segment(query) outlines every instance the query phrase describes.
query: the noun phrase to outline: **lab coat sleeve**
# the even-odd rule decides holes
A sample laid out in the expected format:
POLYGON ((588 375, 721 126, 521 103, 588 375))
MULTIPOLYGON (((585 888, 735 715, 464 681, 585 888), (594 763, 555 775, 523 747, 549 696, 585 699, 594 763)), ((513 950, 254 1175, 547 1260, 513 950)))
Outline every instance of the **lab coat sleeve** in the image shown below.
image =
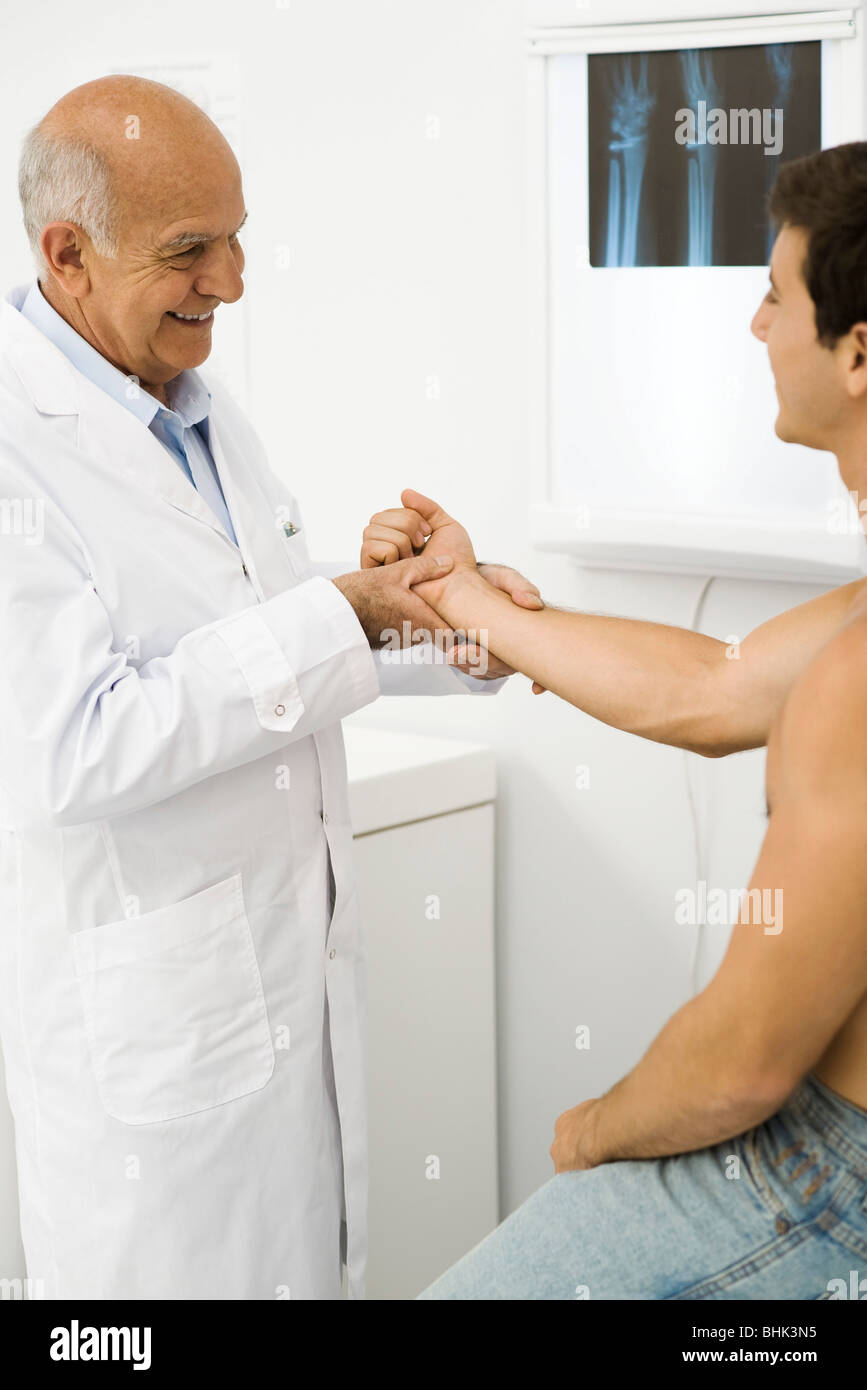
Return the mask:
MULTIPOLYGON (((63 827, 123 814, 166 799, 203 779, 261 757, 337 721, 378 697, 378 670, 360 624, 347 600, 329 580, 318 575, 268 600, 185 634, 169 652, 136 665, 116 636, 89 568, 85 543, 52 502, 46 500, 42 543, 31 545, 29 537, 0 534, 0 650, 0 777, 16 822, 63 827)), ((6 496, 27 496, 27 485, 10 477, 0 468, 0 486, 6 496)))
MULTIPOLYGON (((405 648, 398 651, 383 649, 374 650, 372 654, 376 663, 380 694, 388 696, 454 695, 458 694, 495 695, 503 686, 509 677, 485 680, 463 673, 441 660, 434 661, 433 657, 439 655, 430 643, 417 649, 405 648)), ((357 565, 350 562, 314 562, 311 567, 317 575, 333 578, 357 569, 357 565)))

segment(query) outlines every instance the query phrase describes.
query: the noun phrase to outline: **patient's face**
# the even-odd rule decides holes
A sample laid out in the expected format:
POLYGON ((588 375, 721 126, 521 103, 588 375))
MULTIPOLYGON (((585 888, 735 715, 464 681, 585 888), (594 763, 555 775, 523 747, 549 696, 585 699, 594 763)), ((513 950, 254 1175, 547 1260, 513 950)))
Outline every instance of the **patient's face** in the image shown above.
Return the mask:
POLYGON ((210 355, 213 320, 183 321, 175 315, 207 316, 222 303, 236 301, 243 293, 243 255, 237 233, 245 215, 240 173, 229 149, 209 151, 184 169, 177 169, 175 179, 152 181, 150 197, 126 198, 118 257, 104 259, 91 250, 88 262, 91 289, 81 306, 100 351, 124 372, 137 375, 145 387, 166 384, 184 369, 199 366, 210 355), (178 238, 207 236, 207 242, 173 245, 178 238))
POLYGON ((845 389, 840 353, 821 344, 817 336, 814 304, 802 274, 809 240, 801 228, 785 227, 776 239, 771 260, 771 288, 750 325, 755 336, 766 344, 775 382, 779 411, 775 426, 776 434, 785 441, 832 452, 848 422, 851 403, 845 389))

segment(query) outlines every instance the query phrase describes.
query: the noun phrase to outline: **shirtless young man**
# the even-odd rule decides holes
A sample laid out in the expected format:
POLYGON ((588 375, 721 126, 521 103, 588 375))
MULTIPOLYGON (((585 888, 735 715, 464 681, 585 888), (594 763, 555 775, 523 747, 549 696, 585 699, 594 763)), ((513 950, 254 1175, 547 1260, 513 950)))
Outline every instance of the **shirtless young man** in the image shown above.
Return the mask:
MULTIPOLYGON (((843 586, 762 625, 743 642, 739 661, 726 660, 724 643, 705 635, 649 623, 517 606, 478 576, 467 532, 428 499, 406 491, 403 511, 384 514, 390 529, 431 535, 427 545, 449 557, 443 577, 418 588, 452 629, 484 631, 498 658, 607 724, 713 758, 766 745, 769 824, 749 888, 784 894, 784 930, 774 933, 743 912, 715 978, 670 1019, 633 1070, 611 1089, 558 1117, 551 1153, 557 1173, 487 1238, 420 1296, 425 1299, 723 1299, 847 1297, 850 1268, 867 1269, 867 579, 843 586)), ((771 261, 771 288, 752 321, 752 331, 767 347, 779 398, 778 437, 835 454, 846 489, 867 498, 867 142, 830 149, 783 168, 770 204, 778 234, 771 261)), ((363 564, 375 563, 383 521, 376 516, 366 534, 363 564)))

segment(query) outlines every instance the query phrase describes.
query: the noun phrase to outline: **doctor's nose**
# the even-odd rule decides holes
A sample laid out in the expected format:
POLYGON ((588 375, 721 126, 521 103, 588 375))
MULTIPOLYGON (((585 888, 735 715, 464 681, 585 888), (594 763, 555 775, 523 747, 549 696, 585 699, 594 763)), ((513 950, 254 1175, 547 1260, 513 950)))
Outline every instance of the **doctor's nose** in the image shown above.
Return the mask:
POLYGON ((242 271, 244 267, 243 253, 233 253, 227 245, 209 258, 207 266, 203 265, 194 285, 195 291, 205 299, 214 298, 224 303, 233 303, 240 299, 244 290, 242 271))

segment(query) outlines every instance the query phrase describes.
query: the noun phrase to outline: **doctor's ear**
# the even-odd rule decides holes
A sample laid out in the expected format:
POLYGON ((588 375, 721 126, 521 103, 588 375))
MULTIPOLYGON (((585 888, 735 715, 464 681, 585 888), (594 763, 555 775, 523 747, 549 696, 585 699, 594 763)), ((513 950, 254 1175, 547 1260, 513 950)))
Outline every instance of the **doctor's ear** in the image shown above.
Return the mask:
POLYGON ((90 278, 83 262, 82 252, 86 239, 84 233, 74 223, 56 222, 47 225, 43 230, 40 244, 50 272, 62 290, 74 297, 82 297, 89 287, 90 278))

